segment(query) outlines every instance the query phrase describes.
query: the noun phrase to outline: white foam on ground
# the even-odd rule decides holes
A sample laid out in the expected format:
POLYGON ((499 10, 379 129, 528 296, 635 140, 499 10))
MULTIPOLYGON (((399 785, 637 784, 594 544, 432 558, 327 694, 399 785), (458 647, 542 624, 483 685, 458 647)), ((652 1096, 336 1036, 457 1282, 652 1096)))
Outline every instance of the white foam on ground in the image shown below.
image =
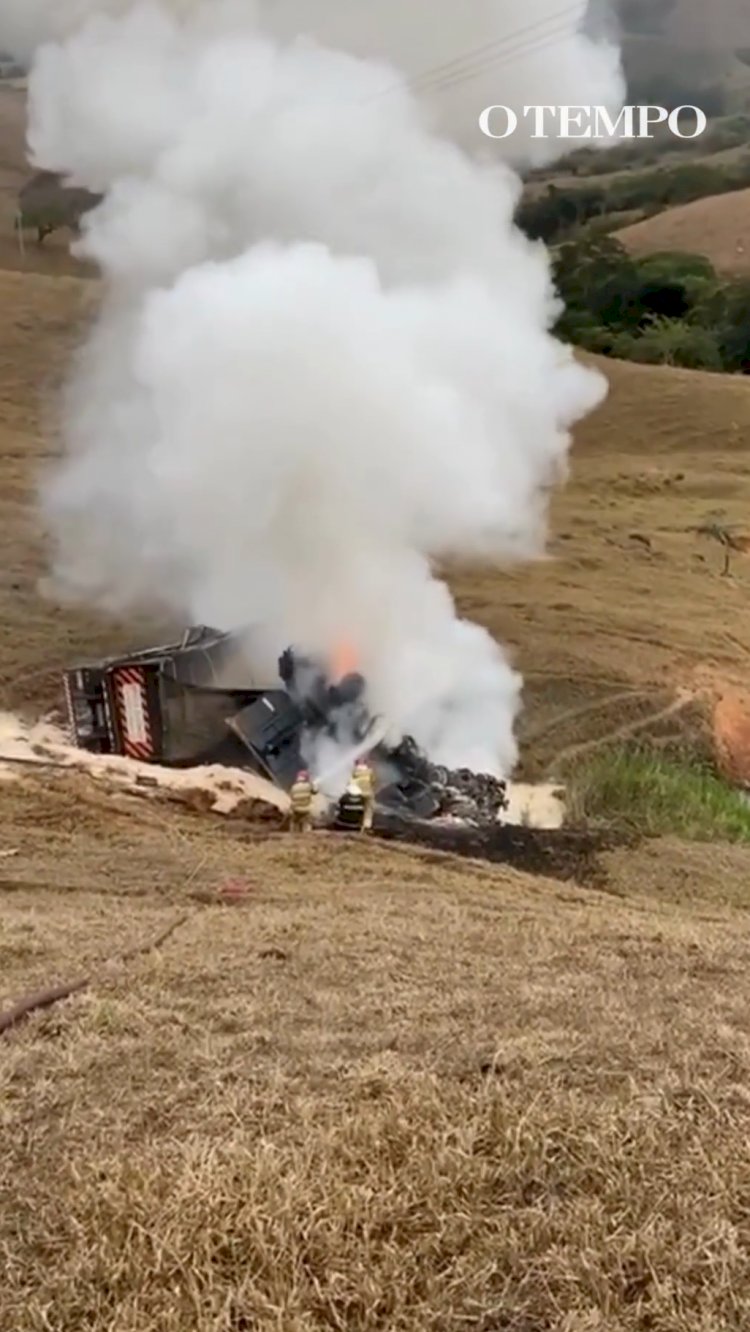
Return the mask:
POLYGON ((565 793, 563 788, 555 783, 528 784, 520 783, 509 783, 507 788, 508 808, 502 812, 501 818, 504 823, 533 828, 552 830, 561 828, 565 821, 565 793))
POLYGON ((48 719, 29 725, 11 713, 0 713, 0 780, 16 780, 29 770, 29 765, 52 766, 84 772, 96 779, 109 780, 117 786, 140 794, 155 787, 178 792, 204 790, 214 797, 213 810, 218 813, 227 814, 248 798, 257 799, 285 811, 290 803, 285 793, 255 774, 221 765, 174 769, 113 755, 97 755, 77 748, 71 744, 65 731, 48 719))
MULTIPOLYGON (((205 790, 214 798, 213 811, 223 814, 229 814, 243 801, 249 798, 260 800, 281 810, 290 807, 287 794, 254 773, 221 765, 174 769, 113 755, 97 755, 77 748, 71 744, 65 731, 48 718, 29 725, 11 713, 0 712, 0 781, 18 780, 33 764, 41 771, 46 767, 65 768, 86 773, 97 780, 109 780, 116 786, 142 795, 157 787, 175 792, 205 790)), ((508 783, 508 804, 501 817, 504 823, 541 829, 559 829, 565 822, 564 789, 555 783, 530 784, 508 783)))

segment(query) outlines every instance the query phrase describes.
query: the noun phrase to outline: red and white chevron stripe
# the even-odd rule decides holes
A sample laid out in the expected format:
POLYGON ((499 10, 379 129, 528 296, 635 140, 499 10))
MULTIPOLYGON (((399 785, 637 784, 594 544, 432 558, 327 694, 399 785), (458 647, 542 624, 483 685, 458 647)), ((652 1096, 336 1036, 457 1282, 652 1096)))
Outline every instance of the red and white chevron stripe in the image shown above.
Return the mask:
POLYGON ((113 674, 113 685, 118 719, 122 736, 123 752, 126 756, 136 759, 149 761, 154 755, 154 746, 148 714, 148 705, 145 673, 142 668, 124 667, 116 670, 113 674))

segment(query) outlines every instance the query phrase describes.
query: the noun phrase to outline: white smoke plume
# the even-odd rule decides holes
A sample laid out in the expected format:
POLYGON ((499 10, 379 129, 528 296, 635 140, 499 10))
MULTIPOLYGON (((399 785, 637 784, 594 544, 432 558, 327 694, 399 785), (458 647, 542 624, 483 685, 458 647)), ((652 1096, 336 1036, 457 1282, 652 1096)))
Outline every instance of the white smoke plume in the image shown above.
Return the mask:
MULTIPOLYGON (((189 618, 229 629, 252 624, 255 657, 270 665, 287 642, 323 655, 347 639, 394 736, 408 730, 436 761, 507 775, 513 766, 520 681, 486 631, 457 617, 448 589, 432 572, 432 561, 448 557, 508 560, 533 556, 544 546, 547 489, 564 475, 571 425, 604 397, 604 380, 582 367, 547 332, 557 314, 547 256, 512 226, 520 183, 506 162, 477 162, 487 147, 475 122, 486 103, 602 103, 616 110, 622 91, 615 53, 577 33, 586 3, 428 0, 235 2, 131 3, 126 0, 2 0, 0 47, 35 55, 30 82, 30 144, 34 162, 106 196, 88 217, 78 251, 99 263, 106 285, 102 312, 71 386, 66 418, 67 455, 43 498, 57 552, 56 573, 70 594, 120 609, 157 602, 189 618)), ((530 144, 503 140, 506 159, 532 156, 530 144)))

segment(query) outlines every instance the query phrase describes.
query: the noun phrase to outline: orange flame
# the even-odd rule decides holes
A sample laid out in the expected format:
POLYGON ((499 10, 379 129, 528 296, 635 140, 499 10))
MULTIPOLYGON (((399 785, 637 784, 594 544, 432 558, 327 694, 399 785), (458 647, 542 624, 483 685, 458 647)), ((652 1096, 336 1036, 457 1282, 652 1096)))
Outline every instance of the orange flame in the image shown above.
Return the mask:
POLYGON ((330 665, 332 682, 337 683, 347 675, 356 671, 358 667, 358 657, 353 644, 347 640, 343 639, 338 642, 331 655, 330 665))

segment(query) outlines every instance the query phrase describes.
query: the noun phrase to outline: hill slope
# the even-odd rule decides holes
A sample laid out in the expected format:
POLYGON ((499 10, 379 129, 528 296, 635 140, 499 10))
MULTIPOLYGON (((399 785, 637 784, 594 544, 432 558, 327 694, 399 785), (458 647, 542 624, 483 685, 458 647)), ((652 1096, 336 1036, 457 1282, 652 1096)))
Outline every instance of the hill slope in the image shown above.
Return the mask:
POLYGON ((570 483, 554 500, 548 562, 501 573, 474 569, 461 572, 454 581, 462 609, 488 626, 502 642, 514 644, 517 661, 527 681, 526 759, 532 768, 549 766, 568 744, 603 734, 616 718, 626 722, 621 699, 611 711, 601 706, 610 691, 617 695, 623 686, 653 694, 654 706, 660 693, 713 678, 744 680, 750 637, 750 568, 740 555, 729 578, 722 577, 723 550, 695 531, 714 515, 746 532, 750 499, 750 384, 744 379, 609 361, 599 366, 610 382, 609 400, 577 430, 570 483), (575 735, 561 726, 566 704, 581 715, 575 735))
MULTIPOLYGON (((525 1332, 564 1326, 571 1332, 679 1332, 744 1325, 747 1257, 741 1218, 750 1180, 744 1143, 750 1130, 746 923, 748 850, 651 842, 602 856, 605 892, 436 855, 319 835, 299 842, 243 822, 112 791, 79 775, 22 769, 14 781, 0 765, 0 1011, 28 990, 90 973, 91 987, 1 1037, 4 1148, 0 1161, 1 1332, 41 1332, 53 1309, 56 1332, 355 1332, 525 1332), (239 899, 217 892, 230 876, 247 885, 239 899), (142 947, 128 962, 105 963, 117 950, 142 947)), ((750 501, 750 386, 745 381, 607 362, 611 398, 577 434, 570 486, 554 500, 550 561, 520 571, 452 570, 460 604, 511 644, 528 679, 525 764, 545 769, 566 746, 610 732, 638 707, 654 709, 702 672, 746 673, 750 576, 742 564, 722 579, 720 549, 701 545, 690 529, 716 506, 741 523, 750 501)), ((0 272, 1 706, 38 711, 58 702, 60 668, 150 632, 61 607, 39 591, 45 550, 33 499, 38 473, 56 451, 57 385, 96 298, 96 286, 75 279, 0 272)))
POLYGON ((634 254, 647 254, 670 250, 700 254, 708 258, 719 273, 744 276, 750 273, 750 188, 718 196, 712 196, 670 209, 621 229, 616 235, 623 245, 634 254))
POLYGON ((4 838, 23 853, 3 865, 0 952, 4 996, 93 971, 93 987, 2 1038, 4 1148, 0 1162, 0 1249, 4 1264, 0 1332, 37 1332, 52 1307, 56 1332, 206 1332, 210 1330, 415 1332, 569 1327, 624 1332, 741 1326, 747 1261, 740 1220, 750 1181, 745 1139, 750 1130, 747 973, 750 949, 737 915, 714 901, 716 872, 743 892, 748 860, 654 848, 611 860, 610 895, 489 868, 328 838, 255 840, 248 828, 116 799, 93 787, 27 780, 0 788, 4 838), (120 948, 144 945, 176 926, 162 946, 115 968, 100 961, 120 948), (216 888, 231 874, 247 881, 249 893, 232 906, 216 898, 216 888), (616 897, 636 881, 639 895, 629 902, 616 897), (688 882, 693 902, 674 907, 688 882))

